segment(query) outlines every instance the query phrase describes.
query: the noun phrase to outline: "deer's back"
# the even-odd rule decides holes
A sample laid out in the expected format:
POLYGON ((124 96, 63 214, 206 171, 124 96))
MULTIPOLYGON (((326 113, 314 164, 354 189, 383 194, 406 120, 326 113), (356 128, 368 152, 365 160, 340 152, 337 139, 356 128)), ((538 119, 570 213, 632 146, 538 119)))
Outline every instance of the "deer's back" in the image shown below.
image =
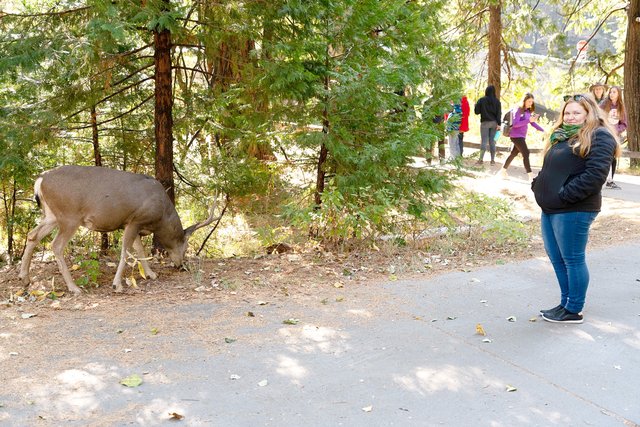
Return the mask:
POLYGON ((167 205, 171 203, 161 184, 152 177, 108 168, 70 165, 57 168, 43 173, 38 196, 56 217, 58 222, 65 221, 74 222, 93 230, 102 231, 112 231, 123 227, 130 222, 135 222, 152 233, 155 225, 161 221, 167 205))

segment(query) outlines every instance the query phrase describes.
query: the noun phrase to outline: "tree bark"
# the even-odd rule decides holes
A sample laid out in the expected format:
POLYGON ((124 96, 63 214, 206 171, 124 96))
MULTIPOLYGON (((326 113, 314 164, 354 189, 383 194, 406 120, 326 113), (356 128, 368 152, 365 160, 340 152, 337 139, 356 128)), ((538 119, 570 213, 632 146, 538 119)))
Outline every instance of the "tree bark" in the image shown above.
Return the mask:
POLYGON ((496 96, 500 99, 501 87, 501 63, 502 41, 501 3, 499 0, 489 6, 490 18, 489 17, 488 58, 488 85, 493 85, 496 90, 496 96))
MULTIPOLYGON (((637 152, 640 151, 640 101, 640 61, 640 0, 631 0, 628 5, 628 22, 624 67, 624 91, 625 109, 627 117, 628 126, 627 130, 628 146, 629 150, 637 152)), ((630 158, 631 166, 640 166, 640 159, 630 158)))
POLYGON ((175 196, 173 176, 173 141, 172 128, 173 124, 172 113, 173 101, 172 82, 171 47, 171 33, 165 29, 161 31, 154 31, 154 42, 155 52, 154 56, 155 66, 155 136, 156 140, 155 169, 156 179, 162 183, 171 201, 175 203, 175 196))

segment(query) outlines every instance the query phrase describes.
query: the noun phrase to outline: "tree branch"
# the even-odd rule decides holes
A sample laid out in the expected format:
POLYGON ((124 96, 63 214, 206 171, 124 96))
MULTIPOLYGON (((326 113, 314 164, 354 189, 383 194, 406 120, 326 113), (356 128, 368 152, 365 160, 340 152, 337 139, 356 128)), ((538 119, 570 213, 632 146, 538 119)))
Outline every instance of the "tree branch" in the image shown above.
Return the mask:
MULTIPOLYGON (((154 94, 152 94, 141 102, 141 103, 135 106, 129 110, 107 120, 100 122, 95 125, 100 126, 105 124, 118 119, 125 116, 130 113, 136 110, 142 106, 150 100, 154 98, 154 94)), ((76 127, 66 128, 66 130, 80 130, 89 128, 93 125, 89 125, 81 126, 76 127)))
POLYGON ((80 7, 80 8, 54 12, 48 12, 32 14, 23 14, 5 13, 0 11, 0 19, 7 17, 26 18, 44 17, 63 16, 68 14, 72 14, 78 12, 92 9, 91 6, 80 7))
POLYGON ((590 36, 589 36, 583 49, 577 53, 572 62, 569 69, 569 74, 572 74, 576 63, 579 56, 582 50, 586 49, 591 41, 597 34, 601 28, 610 16, 614 13, 620 11, 626 11, 626 5, 613 9, 600 21, 600 22, 590 36))

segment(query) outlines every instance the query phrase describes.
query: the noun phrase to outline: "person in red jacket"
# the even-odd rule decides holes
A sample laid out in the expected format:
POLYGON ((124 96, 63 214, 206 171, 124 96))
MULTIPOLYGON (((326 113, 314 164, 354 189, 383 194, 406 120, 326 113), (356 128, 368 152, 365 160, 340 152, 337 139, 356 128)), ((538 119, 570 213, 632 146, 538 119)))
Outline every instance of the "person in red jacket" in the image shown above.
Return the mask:
POLYGON ((467 97, 462 95, 461 102, 462 116, 462 120, 460 125, 458 137, 459 151, 461 157, 463 153, 463 140, 465 132, 469 131, 469 123, 470 105, 467 97))

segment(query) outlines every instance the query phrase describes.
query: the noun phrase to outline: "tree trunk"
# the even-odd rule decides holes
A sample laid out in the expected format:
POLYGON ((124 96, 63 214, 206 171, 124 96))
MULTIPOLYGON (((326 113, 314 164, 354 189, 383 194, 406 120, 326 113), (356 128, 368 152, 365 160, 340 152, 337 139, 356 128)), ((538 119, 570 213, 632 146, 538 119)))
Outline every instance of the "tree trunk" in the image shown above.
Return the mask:
MULTIPOLYGON (((324 193, 326 172, 326 163, 328 156, 328 149, 325 143, 323 142, 320 148, 320 152, 318 160, 315 199, 315 208, 319 209, 322 203, 322 193, 324 193)), ((329 121, 328 104, 328 100, 326 100, 323 112, 323 133, 325 137, 328 136, 330 123, 329 121)), ((327 93, 329 89, 329 76, 325 76, 324 82, 325 90, 327 93)))
POLYGON ((175 196, 173 176, 173 141, 172 128, 173 124, 172 113, 173 102, 172 85, 171 44, 171 34, 167 29, 160 31, 154 31, 155 63, 155 136, 156 140, 155 169, 156 178, 162 183, 171 201, 175 203, 175 196))
MULTIPOLYGON (((175 194, 173 176, 173 141, 172 128, 173 124, 172 113, 173 102, 172 83, 171 44, 171 34, 169 30, 154 30, 155 100, 155 118, 154 123, 156 144, 155 161, 155 177, 163 186, 171 201, 175 204, 175 194)), ((154 234, 152 253, 162 253, 164 249, 154 234)), ((164 0, 167 5, 169 0, 164 0)))
MULTIPOLYGON (((101 151, 100 150, 98 129, 97 124, 97 113, 95 105, 91 105, 91 117, 92 139, 94 154, 94 162, 95 166, 101 167, 102 165, 101 151)), ((109 247, 109 242, 108 233, 101 233, 101 245, 100 249, 102 254, 104 254, 108 251, 109 247)))
POLYGON ((4 191, 4 198, 5 210, 7 221, 6 220, 7 240, 7 252, 9 265, 13 263, 14 255, 14 232, 15 214, 15 210, 17 202, 17 184, 15 178, 12 181, 12 185, 11 196, 10 200, 7 200, 6 193, 4 191))
POLYGON ((328 150, 324 142, 321 146, 320 152, 318 160, 316 186, 315 199, 316 209, 320 208, 322 201, 322 193, 324 192, 325 184, 325 177, 326 173, 325 169, 325 165, 328 155, 328 150))
POLYGON ((102 166, 102 161, 100 148, 99 141, 99 137, 97 123, 97 113, 95 105, 91 105, 91 118, 92 138, 94 157, 94 162, 95 166, 102 166))
POLYGON ((500 1, 499 1, 489 6, 490 17, 489 20, 489 31, 488 62, 488 85, 493 85, 496 90, 496 96, 500 99, 501 87, 501 63, 502 41, 501 3, 500 1))
MULTIPOLYGON (((627 117, 628 127, 627 131, 628 145, 629 150, 635 152, 640 151, 640 101, 640 61, 640 0, 631 0, 628 4, 628 22, 624 67, 624 89, 625 109, 627 117)), ((640 166, 640 159, 631 158, 631 166, 640 166)))

